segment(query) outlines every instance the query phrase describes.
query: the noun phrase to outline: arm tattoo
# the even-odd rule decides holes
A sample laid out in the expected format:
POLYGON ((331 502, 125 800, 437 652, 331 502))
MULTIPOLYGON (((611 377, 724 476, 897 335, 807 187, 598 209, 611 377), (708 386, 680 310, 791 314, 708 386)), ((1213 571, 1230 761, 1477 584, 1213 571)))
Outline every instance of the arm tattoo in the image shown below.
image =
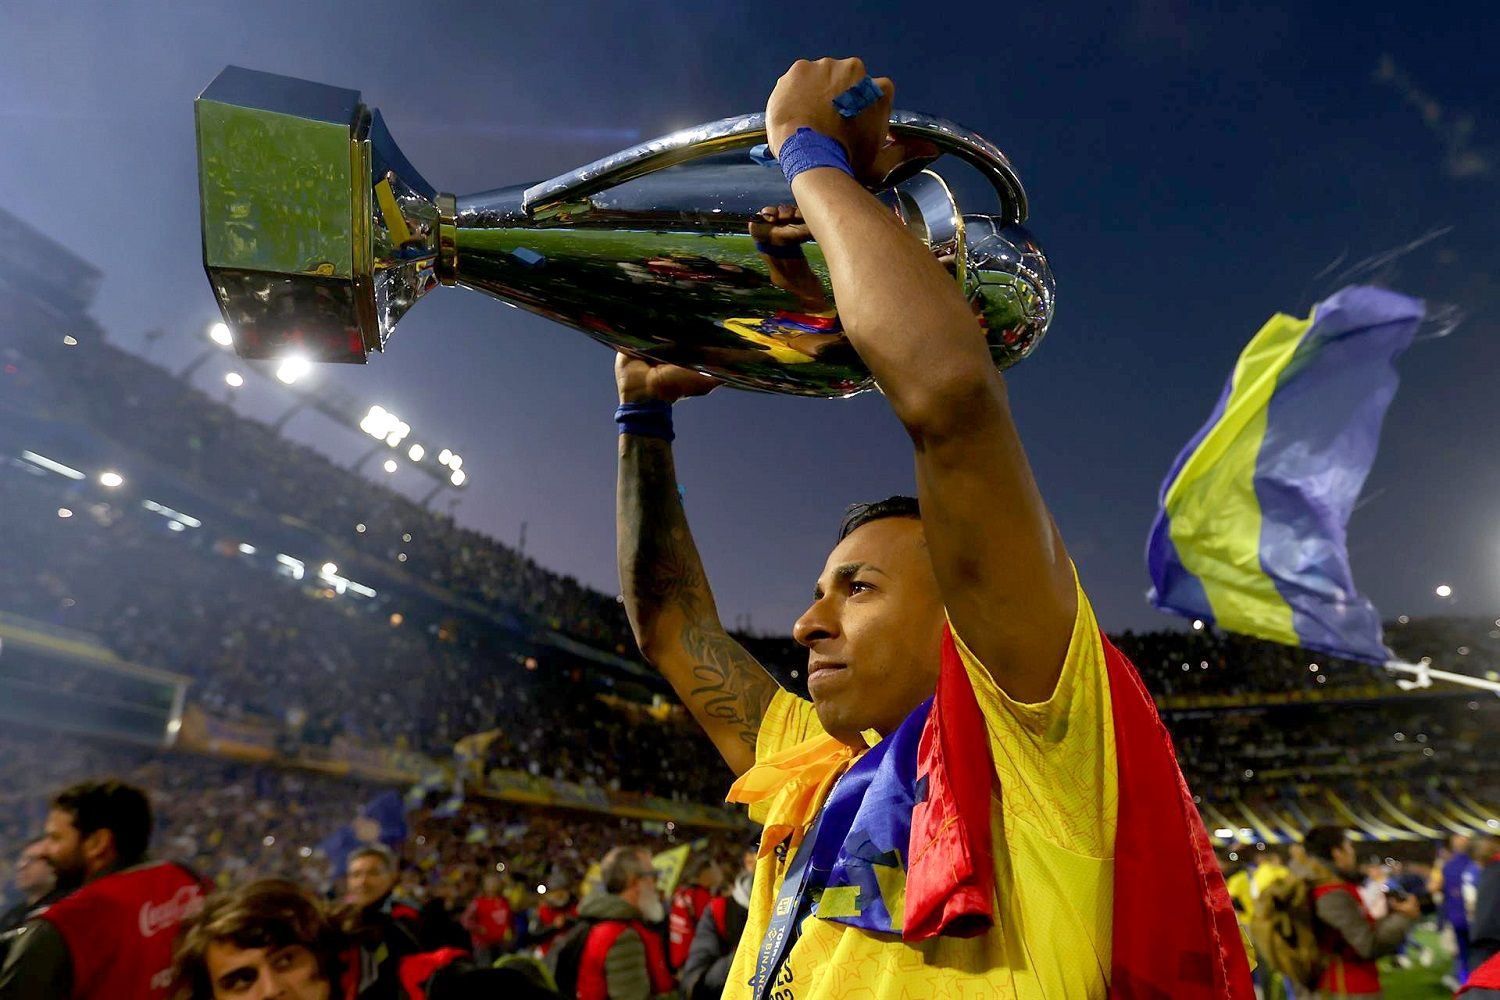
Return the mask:
POLYGON ((727 732, 753 753, 762 717, 778 685, 752 655, 724 631, 680 502, 670 446, 664 441, 629 435, 622 438, 617 523, 622 587, 630 620, 642 647, 660 649, 664 641, 676 646, 689 666, 685 675, 667 677, 702 724, 727 732))
POLYGON ((694 662, 692 679, 695 685, 688 694, 692 702, 700 707, 704 715, 728 726, 739 741, 754 751, 762 718, 777 688, 776 683, 759 663, 734 639, 722 631, 707 630, 695 625, 685 625, 682 632, 682 641, 694 662))

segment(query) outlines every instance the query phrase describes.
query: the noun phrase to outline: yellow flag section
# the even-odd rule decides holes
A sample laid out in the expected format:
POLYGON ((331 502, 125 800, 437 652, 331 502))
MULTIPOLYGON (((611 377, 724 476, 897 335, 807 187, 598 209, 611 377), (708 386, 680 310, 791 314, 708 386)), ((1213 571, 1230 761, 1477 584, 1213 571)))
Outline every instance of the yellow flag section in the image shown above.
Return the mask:
POLYGON ((683 844, 677 847, 654 854, 652 861, 657 874, 657 885, 659 893, 663 898, 668 898, 674 891, 677 884, 680 880, 690 852, 691 845, 683 844))
POLYGON ((1290 645, 1299 645, 1291 609, 1262 568, 1260 555, 1262 516, 1254 485, 1258 454, 1266 432, 1268 404, 1281 375, 1313 321, 1277 313, 1261 328, 1238 359, 1221 418, 1190 456, 1166 494, 1164 506, 1171 516, 1170 535, 1184 567, 1200 580, 1218 622, 1236 621, 1236 630, 1290 645))

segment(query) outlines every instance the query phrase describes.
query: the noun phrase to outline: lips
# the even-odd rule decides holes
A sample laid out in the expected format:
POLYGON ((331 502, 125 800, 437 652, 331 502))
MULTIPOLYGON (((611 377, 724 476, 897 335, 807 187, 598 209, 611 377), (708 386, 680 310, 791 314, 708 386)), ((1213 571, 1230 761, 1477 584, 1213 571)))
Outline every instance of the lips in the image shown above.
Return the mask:
POLYGON ((821 676, 825 677, 846 669, 846 664, 830 661, 817 661, 809 664, 808 677, 810 684, 813 679, 821 676))

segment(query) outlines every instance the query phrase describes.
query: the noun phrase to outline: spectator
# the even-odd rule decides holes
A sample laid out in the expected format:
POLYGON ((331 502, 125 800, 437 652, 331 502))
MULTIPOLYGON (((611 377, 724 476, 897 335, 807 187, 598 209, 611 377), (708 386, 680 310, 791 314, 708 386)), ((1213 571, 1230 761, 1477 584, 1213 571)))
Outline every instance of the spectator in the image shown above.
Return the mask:
POLYGON ((688 955, 681 970, 682 993, 687 1000, 717 1000, 721 997, 727 980, 728 972, 747 920, 758 846, 753 844, 744 854, 742 869, 733 884, 729 896, 717 896, 711 899, 695 930, 688 955))
POLYGON ((463 915, 462 924, 471 936, 473 951, 477 961, 483 965, 488 965, 507 950, 513 939, 512 910, 504 895, 504 880, 498 872, 489 872, 482 878, 481 893, 470 902, 463 915))
POLYGON ((313 894, 291 881, 273 879, 254 882, 210 898, 200 914, 187 925, 176 949, 175 968, 181 986, 180 1000, 229 1000, 251 996, 288 1000, 364 1000, 377 995, 407 1000, 476 1000, 480 997, 506 996, 526 1000, 544 996, 520 972, 471 969, 457 950, 411 955, 391 969, 344 936, 313 894), (372 981, 368 971, 374 965, 383 971, 372 981))
POLYGON ((289 1000, 327 1000, 336 994, 346 996, 351 985, 344 980, 358 971, 344 968, 341 936, 316 899, 292 881, 263 880, 211 897, 199 915, 187 923, 175 951, 175 969, 183 1000, 225 1000, 232 997, 280 997, 289 1000))
POLYGON ((1442 916, 1453 929, 1456 951, 1451 979, 1446 981, 1455 989, 1467 981, 1471 965, 1469 952, 1471 934, 1469 911, 1479 874, 1479 865, 1470 853, 1471 838, 1464 834, 1453 834, 1448 844, 1451 855, 1442 867, 1442 916))
POLYGON ((538 953, 545 956, 556 938, 567 931, 578 920, 578 908, 567 885, 560 885, 552 888, 537 904, 528 923, 528 942, 537 949, 538 953))
POLYGON ((393 1000, 400 995, 397 989, 400 965, 404 959, 423 950, 420 912, 413 903, 395 896, 393 891, 398 877, 398 863, 394 853, 382 845, 372 844, 357 849, 349 855, 344 908, 337 914, 341 928, 358 947, 377 958, 373 975, 378 984, 366 992, 374 1000, 393 1000))
POLYGON ((0 917, 0 935, 20 927, 40 911, 66 894, 66 888, 59 885, 54 871, 44 855, 44 845, 39 841, 26 845, 15 864, 13 883, 22 900, 0 917))
POLYGON ((1500 837, 1486 835, 1481 838, 1471 847, 1476 860, 1482 867, 1477 881, 1472 919, 1469 926, 1469 950, 1471 963, 1476 967, 1489 961, 1500 952, 1500 837))
POLYGON ((149 863, 144 861, 153 823, 146 794, 130 785, 107 781, 77 784, 57 794, 46 820, 42 851, 63 886, 81 886, 25 925, 0 972, 0 1000, 26 1000, 67 997, 77 1000, 165 1000, 171 989, 171 946, 179 924, 200 906, 203 887, 198 877, 171 862, 149 863))
POLYGON ((656 887, 656 875, 649 852, 640 847, 616 847, 606 854, 600 865, 601 891, 585 898, 579 906, 579 917, 590 924, 576 974, 576 993, 578 1000, 644 1000, 673 993, 674 983, 659 936, 645 924, 662 922, 666 914, 656 887))
POLYGON ((669 942, 669 960, 674 970, 680 970, 687 959, 696 927, 711 900, 717 895, 724 881, 724 871, 710 854, 691 855, 684 867, 681 883, 673 893, 668 920, 669 942))
POLYGON ((1326 961, 1318 986, 1318 997, 1372 1000, 1382 995, 1376 958, 1397 952, 1413 922, 1420 914, 1418 901, 1410 896, 1389 901, 1390 913, 1377 921, 1368 913, 1360 897, 1357 852, 1343 828, 1322 825, 1307 832, 1303 842, 1308 856, 1306 871, 1300 873, 1311 882, 1319 947, 1326 961))

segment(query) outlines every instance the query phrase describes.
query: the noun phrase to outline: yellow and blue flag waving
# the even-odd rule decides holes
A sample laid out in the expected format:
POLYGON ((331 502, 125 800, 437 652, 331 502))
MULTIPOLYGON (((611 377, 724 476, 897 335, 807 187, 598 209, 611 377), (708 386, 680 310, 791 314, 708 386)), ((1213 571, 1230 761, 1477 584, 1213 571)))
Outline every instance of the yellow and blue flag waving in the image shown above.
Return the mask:
POLYGON ((1178 456, 1163 485, 1147 554, 1154 606, 1240 633, 1378 664, 1394 658, 1384 644, 1378 611, 1354 587, 1345 543, 1348 519, 1375 457, 1383 418, 1399 381, 1393 362, 1410 344, 1425 314, 1422 301, 1378 288, 1351 285, 1318 304, 1306 320, 1279 313, 1266 323, 1245 348, 1210 418, 1178 456))

